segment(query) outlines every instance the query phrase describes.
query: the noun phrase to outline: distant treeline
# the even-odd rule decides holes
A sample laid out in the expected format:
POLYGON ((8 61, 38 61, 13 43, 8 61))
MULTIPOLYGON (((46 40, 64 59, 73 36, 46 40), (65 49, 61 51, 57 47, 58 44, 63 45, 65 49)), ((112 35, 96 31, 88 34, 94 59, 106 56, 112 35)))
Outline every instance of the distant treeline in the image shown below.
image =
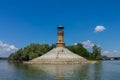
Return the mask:
POLYGON ((7 60, 9 58, 7 57, 0 57, 0 60, 7 60))
MULTIPOLYGON (((56 46, 54 44, 50 46, 47 44, 31 44, 27 46, 27 47, 19 49, 19 50, 14 53, 13 53, 9 56, 9 60, 16 61, 25 61, 32 60, 32 59, 40 56, 44 54, 54 48, 56 46)), ((76 44, 78 45, 74 45, 66 46, 66 48, 67 48, 71 51, 89 60, 98 60, 102 58, 101 53, 101 48, 96 45, 94 45, 92 49, 94 50, 91 52, 89 52, 86 48, 85 49, 81 43, 76 44)))

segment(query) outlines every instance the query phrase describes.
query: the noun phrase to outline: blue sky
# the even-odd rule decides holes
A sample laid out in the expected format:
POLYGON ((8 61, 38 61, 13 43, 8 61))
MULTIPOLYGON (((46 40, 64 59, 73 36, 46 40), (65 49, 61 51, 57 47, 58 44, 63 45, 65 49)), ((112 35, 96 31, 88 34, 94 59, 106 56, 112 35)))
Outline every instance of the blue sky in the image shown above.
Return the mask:
POLYGON ((65 41, 66 45, 74 44, 79 42, 84 43, 85 47, 89 49, 94 44, 95 44, 99 45, 102 49, 102 53, 103 55, 112 56, 120 56, 120 35, 119 37, 120 31, 120 2, 119 0, 0 0, 0 56, 7 56, 12 52, 16 51, 17 49, 22 48, 31 43, 44 43, 51 44, 55 43, 57 39, 56 28, 57 26, 62 25, 65 27, 65 41))

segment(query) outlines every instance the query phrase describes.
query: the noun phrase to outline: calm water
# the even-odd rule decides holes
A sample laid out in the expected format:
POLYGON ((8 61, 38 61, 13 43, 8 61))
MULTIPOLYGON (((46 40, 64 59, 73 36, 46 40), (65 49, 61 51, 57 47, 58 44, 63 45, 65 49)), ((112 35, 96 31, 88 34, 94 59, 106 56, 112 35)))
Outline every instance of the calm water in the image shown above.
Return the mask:
POLYGON ((21 63, 17 64, 9 63, 5 60, 0 60, 0 80, 120 80, 120 61, 102 61, 101 63, 97 64, 89 64, 85 65, 87 64, 79 65, 31 65, 19 64, 21 63))

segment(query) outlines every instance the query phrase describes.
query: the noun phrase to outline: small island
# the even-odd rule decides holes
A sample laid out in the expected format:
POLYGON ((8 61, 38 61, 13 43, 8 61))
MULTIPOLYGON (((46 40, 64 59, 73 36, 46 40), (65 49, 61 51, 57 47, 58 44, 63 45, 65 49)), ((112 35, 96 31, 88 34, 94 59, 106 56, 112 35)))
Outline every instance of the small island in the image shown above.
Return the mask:
POLYGON ((59 26, 58 28, 57 35, 58 33, 58 38, 56 44, 51 45, 45 44, 35 44, 33 43, 24 48, 19 49, 19 50, 14 53, 13 53, 9 56, 9 60, 13 62, 19 62, 30 63, 34 63, 51 64, 71 64, 78 63, 76 64, 83 63, 88 63, 90 61, 97 60, 101 60, 103 56, 101 54, 101 48, 96 45, 94 45, 92 49, 93 49, 92 52, 90 52, 85 48, 84 48, 83 44, 79 43, 78 43, 75 45, 71 45, 65 46, 64 39, 64 30, 63 32, 64 27, 63 26, 59 26))

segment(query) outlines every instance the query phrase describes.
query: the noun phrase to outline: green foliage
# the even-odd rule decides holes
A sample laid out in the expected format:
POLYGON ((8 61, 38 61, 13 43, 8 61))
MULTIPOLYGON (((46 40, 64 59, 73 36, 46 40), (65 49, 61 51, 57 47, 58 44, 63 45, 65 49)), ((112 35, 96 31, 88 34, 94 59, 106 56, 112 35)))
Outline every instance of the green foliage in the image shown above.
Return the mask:
POLYGON ((93 48, 93 59, 97 59, 98 60, 102 58, 101 53, 101 48, 96 45, 94 45, 93 48))
MULTIPOLYGON (((19 49, 19 50, 14 53, 13 53, 9 56, 9 60, 16 61, 25 61, 32 60, 32 59, 40 56, 44 54, 55 47, 55 44, 54 44, 50 46, 47 44, 31 44, 27 46, 27 47, 19 49)), ((92 60, 97 60, 102 58, 101 53, 101 48, 95 45, 94 45, 92 49, 93 49, 93 52, 92 53, 90 52, 85 48, 84 48, 82 44, 78 43, 77 45, 73 45, 67 46, 66 47, 73 52, 87 59, 92 60)))
POLYGON ((32 52, 29 54, 29 58, 30 60, 39 56, 38 54, 32 52))
POLYGON ((9 60, 18 61, 27 61, 40 56, 42 55, 53 48, 54 45, 49 46, 48 44, 31 44, 26 47, 22 49, 20 49, 14 53, 13 53, 9 56, 9 60))
POLYGON ((87 59, 92 60, 96 60, 101 59, 102 55, 101 57, 101 48, 96 46, 95 44, 93 47, 93 52, 92 53, 90 52, 85 48, 83 46, 81 43, 76 44, 78 45, 73 45, 67 46, 68 49, 77 54, 87 59))
POLYGON ((87 59, 91 58, 90 57, 90 52, 86 49, 84 48, 82 44, 78 43, 77 45, 73 45, 67 46, 68 49, 77 54, 87 59))

